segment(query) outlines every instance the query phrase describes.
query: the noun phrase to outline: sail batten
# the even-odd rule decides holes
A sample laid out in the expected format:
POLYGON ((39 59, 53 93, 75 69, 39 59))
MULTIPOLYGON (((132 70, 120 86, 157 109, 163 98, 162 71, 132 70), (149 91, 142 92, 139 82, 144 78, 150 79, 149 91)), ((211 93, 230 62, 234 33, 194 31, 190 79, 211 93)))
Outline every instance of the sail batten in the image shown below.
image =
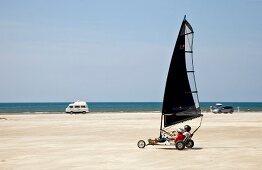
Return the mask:
POLYGON ((193 59, 193 35, 194 33, 192 27, 186 19, 184 19, 181 26, 171 60, 167 78, 164 96, 162 110, 162 114, 164 123, 164 127, 170 126, 175 124, 196 118, 202 116, 200 110, 194 74, 193 59))
POLYGON ((185 35, 193 34, 195 32, 192 32, 188 33, 183 34, 185 35))

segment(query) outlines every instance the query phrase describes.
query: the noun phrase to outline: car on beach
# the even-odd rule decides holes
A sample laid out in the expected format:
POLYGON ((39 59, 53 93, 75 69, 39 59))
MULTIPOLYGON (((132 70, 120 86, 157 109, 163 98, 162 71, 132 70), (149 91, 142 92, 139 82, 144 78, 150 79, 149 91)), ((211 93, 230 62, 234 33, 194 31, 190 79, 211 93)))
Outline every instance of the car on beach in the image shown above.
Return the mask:
POLYGON ((79 101, 72 103, 68 105, 68 106, 65 110, 66 113, 72 113, 70 114, 75 113, 88 113, 89 111, 89 109, 87 103, 83 101, 79 101))
POLYGON ((231 106, 220 106, 218 107, 217 107, 213 109, 212 108, 212 112, 216 114, 217 113, 233 113, 234 112, 234 108, 231 106))

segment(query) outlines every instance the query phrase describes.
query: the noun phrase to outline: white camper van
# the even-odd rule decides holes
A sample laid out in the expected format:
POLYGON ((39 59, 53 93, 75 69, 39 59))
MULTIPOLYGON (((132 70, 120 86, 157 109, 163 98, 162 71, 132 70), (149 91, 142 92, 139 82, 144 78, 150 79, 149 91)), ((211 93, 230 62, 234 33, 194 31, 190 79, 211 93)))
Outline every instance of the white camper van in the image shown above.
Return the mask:
POLYGON ((67 113, 88 113, 89 111, 89 109, 87 103, 83 101, 79 101, 69 104, 65 111, 67 113))

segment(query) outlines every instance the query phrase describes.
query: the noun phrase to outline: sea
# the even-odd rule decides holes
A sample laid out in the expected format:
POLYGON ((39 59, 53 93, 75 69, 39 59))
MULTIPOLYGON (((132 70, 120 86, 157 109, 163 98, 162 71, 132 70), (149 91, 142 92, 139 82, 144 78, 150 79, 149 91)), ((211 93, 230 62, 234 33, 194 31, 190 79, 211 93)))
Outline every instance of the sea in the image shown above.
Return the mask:
MULTIPOLYGON (((0 114, 45 114, 60 113, 64 113, 66 108, 70 102, 43 102, 37 103, 33 102, 31 103, 0 103, 0 114)), ((161 112, 162 102, 88 102, 88 105, 90 112, 146 112, 161 112)), ((262 111, 262 102, 218 102, 225 106, 233 106, 236 113, 237 112, 258 112, 262 111)), ((214 106, 217 102, 201 102, 200 105, 202 111, 205 112, 210 110, 210 106, 214 106)))

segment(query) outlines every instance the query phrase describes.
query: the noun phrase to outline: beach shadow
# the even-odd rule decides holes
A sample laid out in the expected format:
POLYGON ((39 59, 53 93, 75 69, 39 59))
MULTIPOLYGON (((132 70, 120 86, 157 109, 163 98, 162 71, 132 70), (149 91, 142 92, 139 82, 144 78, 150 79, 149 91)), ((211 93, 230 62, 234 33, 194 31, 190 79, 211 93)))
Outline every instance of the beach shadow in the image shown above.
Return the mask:
MULTIPOLYGON (((188 149, 190 148, 185 148, 184 151, 197 150, 201 150, 204 148, 198 147, 194 147, 196 148, 192 148, 188 149)), ((175 147, 173 148, 157 148, 155 149, 169 150, 177 150, 175 147)))
POLYGON ((8 120, 5 118, 0 118, 0 120, 8 120))
MULTIPOLYGON (((224 147, 195 147, 188 149, 190 148, 186 148, 182 151, 196 151, 201 150, 205 149, 203 150, 214 149, 223 149, 221 150, 230 149, 240 149, 245 147, 240 147, 228 146, 228 147, 226 146, 224 147)), ((178 150, 174 147, 168 147, 164 148, 166 147, 162 147, 160 148, 156 148, 154 149, 167 150, 178 150)), ((262 148, 262 147, 247 147, 250 149, 257 149, 262 148)))
POLYGON ((202 150, 204 148, 198 147, 194 147, 196 148, 192 148, 189 150, 202 150))

